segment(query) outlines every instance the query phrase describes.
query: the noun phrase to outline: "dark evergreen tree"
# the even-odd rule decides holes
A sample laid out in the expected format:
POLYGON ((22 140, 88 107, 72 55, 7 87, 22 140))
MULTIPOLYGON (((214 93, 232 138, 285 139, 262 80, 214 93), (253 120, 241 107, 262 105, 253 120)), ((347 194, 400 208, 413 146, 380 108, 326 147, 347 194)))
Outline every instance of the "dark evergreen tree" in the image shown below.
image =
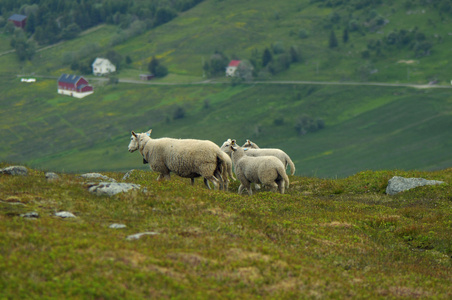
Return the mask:
POLYGON ((342 39, 344 43, 347 43, 349 39, 348 28, 345 28, 343 32, 343 34, 342 39))
POLYGON ((329 38, 329 48, 334 48, 338 46, 338 43, 334 30, 331 30, 329 38))
POLYGON ((262 60, 262 66, 265 67, 270 63, 273 59, 272 55, 269 49, 267 48, 266 48, 263 53, 262 60))

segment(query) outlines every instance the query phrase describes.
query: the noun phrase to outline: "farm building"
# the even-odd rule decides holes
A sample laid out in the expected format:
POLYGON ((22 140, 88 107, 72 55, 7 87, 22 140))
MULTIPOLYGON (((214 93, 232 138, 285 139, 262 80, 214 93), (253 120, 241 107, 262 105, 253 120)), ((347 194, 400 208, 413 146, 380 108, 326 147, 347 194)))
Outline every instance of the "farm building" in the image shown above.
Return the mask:
POLYGON ((110 73, 112 73, 116 71, 116 66, 109 61, 108 59, 102 58, 96 58, 92 65, 93 73, 94 75, 99 76, 106 75, 110 73))
POLYGON ((140 74, 139 76, 141 80, 150 80, 155 77, 154 76, 153 74, 140 74))
POLYGON ((21 28, 25 28, 26 24, 27 16, 18 14, 14 14, 8 18, 8 22, 9 21, 13 22, 15 26, 21 28))
POLYGON ((226 69, 226 76, 231 76, 229 77, 235 76, 235 73, 237 69, 241 62, 240 60, 231 60, 229 64, 226 69))
POLYGON ((58 93, 63 95, 67 95, 78 98, 82 98, 89 95, 93 93, 93 87, 89 85, 87 80, 81 76, 74 75, 70 74, 62 74, 58 80, 58 93))

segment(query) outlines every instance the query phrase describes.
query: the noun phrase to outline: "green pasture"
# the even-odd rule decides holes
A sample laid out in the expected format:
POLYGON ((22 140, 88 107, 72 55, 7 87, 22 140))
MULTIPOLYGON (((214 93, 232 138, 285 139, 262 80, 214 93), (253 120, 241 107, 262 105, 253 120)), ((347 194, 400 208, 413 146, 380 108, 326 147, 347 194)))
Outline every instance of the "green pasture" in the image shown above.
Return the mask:
POLYGON ((128 153, 126 149, 131 129, 138 132, 153 129, 152 137, 198 138, 211 140, 220 145, 228 138, 236 139, 240 144, 249 138, 263 147, 281 148, 289 154, 297 166, 297 174, 322 177, 344 177, 366 169, 377 170, 390 168, 430 170, 450 167, 451 132, 447 130, 450 126, 452 101, 448 89, 423 89, 388 87, 326 86, 266 84, 233 86, 229 84, 167 85, 128 84, 124 83, 113 85, 99 83, 94 94, 82 99, 77 99, 55 94, 54 80, 40 78, 35 85, 27 85, 14 78, 8 88, 22 92, 7 92, 1 108, 5 115, 0 124, 2 139, 9 141, 1 146, 1 161, 26 162, 37 168, 70 172, 96 170, 125 170, 133 168, 144 168, 138 155, 128 153), (295 122, 304 114, 325 121, 325 129, 299 136, 295 129, 295 122), (175 109, 182 109, 185 113, 182 118, 175 118, 175 109), (36 89, 41 90, 39 98, 34 96, 36 89))
MULTIPOLYGON (((72 172, 93 170, 125 170, 142 166, 138 157, 125 151, 131 130, 144 131, 153 128, 153 137, 199 138, 212 140, 219 145, 228 138, 235 138, 241 143, 250 138, 263 147, 278 147, 286 151, 297 164, 297 174, 324 177, 347 176, 365 169, 376 170, 390 168, 432 170, 451 166, 451 134, 451 98, 449 89, 418 89, 399 87, 349 86, 339 84, 346 81, 426 84, 435 80, 441 85, 450 86, 450 49, 452 45, 447 24, 451 17, 430 6, 423 10, 421 6, 396 3, 378 6, 374 9, 357 9, 350 15, 344 5, 330 7, 321 2, 309 1, 235 1, 205 1, 169 22, 113 47, 110 43, 120 29, 112 25, 102 25, 84 32, 78 38, 47 47, 40 47, 31 61, 19 62, 14 52, 0 57, 0 138, 5 142, 0 145, 0 160, 15 163, 27 163, 37 168, 72 172), (307 80, 335 82, 335 86, 319 85, 249 83, 233 85, 228 78, 204 78, 202 66, 216 50, 231 58, 248 59, 257 51, 257 62, 266 47, 271 49, 275 44, 288 51, 292 45, 299 48, 302 60, 293 64, 285 71, 266 78, 272 81, 288 81, 307 80), (131 59, 130 65, 123 62, 114 77, 121 81, 112 85, 108 79, 85 75, 96 90, 94 94, 82 99, 58 95, 56 80, 62 73, 72 73, 70 66, 63 63, 70 55, 101 56, 112 50, 131 59), (362 53, 372 41, 381 40, 391 32, 403 29, 421 31, 433 45, 430 55, 417 58, 409 48, 385 47, 379 56, 371 49, 369 58, 363 58, 362 53), (294 127, 297 120, 304 115, 325 121, 325 129, 299 137, 294 127), (389 21, 376 30, 350 31, 348 43, 341 41, 346 22, 371 23, 377 15, 389 21), (168 77, 145 82, 139 80, 139 75, 148 72, 147 67, 154 56, 169 69, 168 77), (335 49, 328 48, 328 38, 332 29, 336 34, 339 44, 335 49), (37 77, 37 82, 32 84, 20 83, 20 75, 37 77), (175 117, 175 110, 183 110, 183 117, 175 117), (334 16, 339 16, 339 22, 330 22, 334 16), (301 39, 299 34, 304 29, 307 35, 301 39), (200 84, 207 79, 211 84, 200 84)), ((11 36, 1 33, 0 44, 9 45, 11 36)))

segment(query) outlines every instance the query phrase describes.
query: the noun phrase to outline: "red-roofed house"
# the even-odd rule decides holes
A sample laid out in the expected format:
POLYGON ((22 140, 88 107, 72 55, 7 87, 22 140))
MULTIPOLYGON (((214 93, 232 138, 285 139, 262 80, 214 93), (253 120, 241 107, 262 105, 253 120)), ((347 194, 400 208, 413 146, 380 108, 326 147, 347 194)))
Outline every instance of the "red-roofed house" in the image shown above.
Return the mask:
POLYGON ((68 95, 73 97, 82 98, 89 95, 93 93, 93 87, 88 84, 88 81, 81 76, 65 74, 62 74, 58 80, 58 93, 64 95, 68 95))
POLYGON ((15 26, 21 28, 25 28, 26 24, 27 16, 18 14, 14 14, 8 18, 8 22, 9 21, 13 22, 15 26))
POLYGON ((235 76, 235 73, 238 67, 241 62, 240 60, 231 60, 229 64, 226 69, 226 76, 231 76, 229 77, 235 76))

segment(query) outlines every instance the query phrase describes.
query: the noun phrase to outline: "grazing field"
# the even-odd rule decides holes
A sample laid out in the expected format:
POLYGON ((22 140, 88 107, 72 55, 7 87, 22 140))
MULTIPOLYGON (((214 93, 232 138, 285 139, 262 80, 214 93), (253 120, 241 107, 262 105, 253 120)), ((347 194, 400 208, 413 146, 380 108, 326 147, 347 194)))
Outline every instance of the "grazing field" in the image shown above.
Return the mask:
POLYGON ((419 0, 389 3, 375 1, 272 1, 268 0, 228 1, 205 0, 166 23, 125 39, 120 43, 112 43, 126 31, 125 25, 103 24, 85 31, 75 38, 50 45, 38 45, 35 55, 29 60, 20 61, 11 45, 14 34, 0 33, 0 149, 0 162, 25 163, 35 168, 69 172, 97 170, 118 171, 142 167, 136 157, 126 152, 125 147, 131 130, 144 131, 152 128, 155 137, 193 138, 208 139, 220 145, 225 139, 234 138, 241 143, 250 138, 264 147, 279 147, 288 153, 297 165, 297 175, 327 178, 345 177, 364 170, 400 169, 407 170, 436 170, 451 167, 452 134, 451 130, 452 100, 450 93, 450 52, 452 42, 449 25, 452 15, 447 1, 425 3, 419 0), (250 61, 254 68, 253 80, 244 82, 225 78, 222 72, 210 76, 203 66, 221 53, 227 58, 250 61), (79 65, 89 66, 84 75, 94 87, 94 94, 84 99, 75 99, 57 94, 57 78, 63 73, 80 73, 79 65), (91 76, 89 65, 95 57, 119 56, 118 72, 109 79, 91 76), (149 73, 148 66, 154 56, 168 69, 168 76, 147 82, 139 81, 139 74, 149 73), (303 120, 319 121, 323 126, 321 130, 307 132, 299 127, 303 120), (420 89, 394 85, 399 83, 428 85, 441 88, 420 89), (271 68, 262 66, 265 49, 272 55, 271 68), (21 83, 20 77, 38 78, 36 84, 21 83), (287 82, 315 80, 318 84, 287 84, 287 82), (337 45, 329 44, 332 31, 336 35, 337 45), (288 64, 287 58, 298 52, 297 59, 288 64), (371 86, 366 83, 381 83, 389 86, 371 86), (351 82, 364 83, 360 86, 346 84, 351 82))
MULTIPOLYGON (((61 173, 58 181, 47 181, 42 171, 29 169, 29 176, 0 175, 0 290, 3 298, 95 298, 122 299, 126 298, 243 299, 277 299, 310 298, 333 299, 358 298, 412 298, 451 299, 452 246, 451 201, 452 169, 430 172, 409 172, 394 170, 360 172, 342 179, 321 179, 310 177, 290 176, 290 187, 285 195, 260 191, 251 197, 237 194, 238 182, 233 182, 228 192, 207 190, 200 179, 192 187, 188 180, 174 176, 170 181, 156 182, 157 173, 135 170, 126 181, 142 185, 145 190, 119 194, 115 196, 96 196, 88 192, 89 181, 74 174, 61 173), (441 180, 447 184, 421 187, 392 196, 384 194, 387 182, 393 175, 441 180), (62 211, 72 212, 77 218, 62 219, 54 215, 62 211), (153 233, 134 240, 126 239, 131 235, 145 232, 153 233), (113 223, 127 225, 121 229, 108 228, 113 223), (39 218, 26 218, 22 215, 36 212, 39 218)), ((124 173, 108 172, 103 174, 120 181, 124 173)))

